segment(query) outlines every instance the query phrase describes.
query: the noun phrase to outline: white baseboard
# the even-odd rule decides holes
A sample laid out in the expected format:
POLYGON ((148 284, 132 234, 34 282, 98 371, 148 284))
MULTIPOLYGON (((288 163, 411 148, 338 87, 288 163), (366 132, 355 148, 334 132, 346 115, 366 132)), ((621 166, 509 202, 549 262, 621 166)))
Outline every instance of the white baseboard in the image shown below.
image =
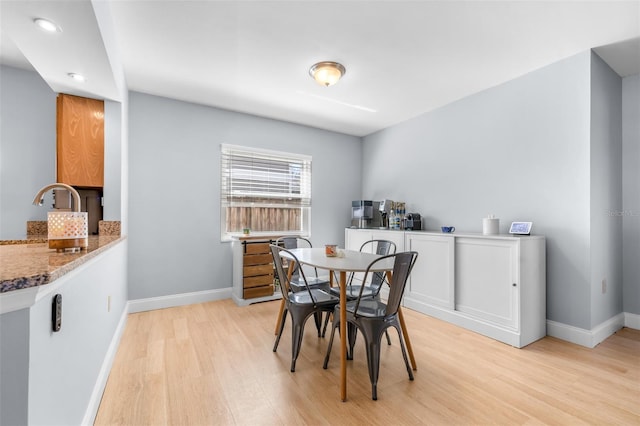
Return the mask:
POLYGON ((624 323, 625 327, 632 328, 638 330, 640 330, 640 314, 624 313, 624 323))
MULTIPOLYGON (((625 326, 635 328, 627 324, 627 316, 632 314, 620 313, 590 330, 583 329, 554 321, 547 320, 547 335, 586 347, 593 348, 620 329, 625 326)), ((635 315, 637 321, 640 317, 635 315)))
POLYGON ((106 385, 121 338, 123 334, 129 313, 126 304, 119 321, 106 353, 97 379, 94 387, 82 421, 82 425, 93 425, 100 405, 102 396, 105 389, 106 385))
POLYGON ((227 288, 201 291, 197 292, 185 293, 142 299, 132 300, 128 301, 129 313, 133 313, 152 310, 212 301, 217 300, 230 299, 232 296, 232 287, 227 288))

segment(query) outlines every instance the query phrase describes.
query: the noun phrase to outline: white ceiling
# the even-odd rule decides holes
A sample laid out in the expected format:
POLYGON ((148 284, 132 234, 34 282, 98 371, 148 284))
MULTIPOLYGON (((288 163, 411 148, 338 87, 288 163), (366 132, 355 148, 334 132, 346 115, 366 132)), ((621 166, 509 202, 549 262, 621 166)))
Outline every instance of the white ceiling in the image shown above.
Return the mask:
POLYGON ((0 64, 36 70, 55 91, 119 101, 125 76, 128 89, 316 127, 359 136, 363 136, 499 84, 593 47, 622 77, 640 72, 640 0, 628 1, 313 1, 309 0, 263 1, 39 0, 0 0, 1 29, 0 64), (347 68, 346 76, 334 86, 325 89, 308 76, 309 66, 324 60, 338 61, 347 68), (36 16, 54 20, 62 29, 61 34, 45 34, 31 23, 36 16), (67 72, 86 73, 87 81, 80 84, 68 78, 67 72))

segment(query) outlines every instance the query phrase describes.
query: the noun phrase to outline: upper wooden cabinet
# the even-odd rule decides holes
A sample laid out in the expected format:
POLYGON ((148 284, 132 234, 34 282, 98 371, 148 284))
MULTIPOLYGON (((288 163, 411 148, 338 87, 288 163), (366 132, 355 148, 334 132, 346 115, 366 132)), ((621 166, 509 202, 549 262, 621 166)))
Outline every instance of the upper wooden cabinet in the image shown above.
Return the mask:
POLYGON ((74 186, 100 188, 104 187, 104 101, 63 94, 59 94, 57 98, 57 181, 74 186))

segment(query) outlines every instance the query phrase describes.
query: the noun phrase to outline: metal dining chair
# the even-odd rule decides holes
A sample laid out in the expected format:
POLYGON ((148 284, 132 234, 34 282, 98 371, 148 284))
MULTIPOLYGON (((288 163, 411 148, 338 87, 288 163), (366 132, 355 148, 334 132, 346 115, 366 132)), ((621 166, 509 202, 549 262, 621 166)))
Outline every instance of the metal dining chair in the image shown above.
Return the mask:
POLYGON ((300 275, 305 289, 296 292, 292 290, 288 276, 284 269, 281 254, 285 251, 289 257, 298 263, 294 254, 280 246, 271 244, 270 247, 274 262, 276 274, 281 284, 281 291, 284 304, 284 310, 279 326, 273 349, 276 353, 288 314, 291 316, 292 328, 292 349, 291 372, 295 372, 295 365, 302 343, 305 323, 310 316, 321 316, 325 312, 329 315, 339 303, 340 299, 318 288, 312 288, 307 283, 304 271, 300 268, 300 275))
MULTIPOLYGON (((394 327, 398 333, 401 349, 410 381, 414 379, 411 366, 408 359, 398 315, 402 298, 408 278, 417 258, 418 253, 414 251, 408 251, 381 257, 371 263, 365 273, 365 278, 372 273, 370 269, 375 269, 376 264, 386 258, 395 257, 388 300, 385 304, 378 299, 369 297, 363 298, 364 287, 361 288, 360 293, 356 299, 346 304, 349 341, 349 351, 352 356, 355 343, 355 329, 359 330, 364 337, 366 349, 369 374, 372 388, 372 399, 377 401, 377 386, 380 362, 380 344, 383 333, 390 327, 394 327)), ((339 307, 335 306, 334 311, 332 331, 325 358, 323 368, 327 369, 336 328, 340 325, 339 312, 339 307)))
MULTIPOLYGON (((292 291, 295 292, 304 291, 307 285, 313 289, 319 289, 330 292, 330 282, 328 277, 319 277, 317 268, 307 269, 313 274, 305 274, 306 281, 301 277, 300 272, 301 266, 296 262, 286 262, 287 266, 294 269, 289 272, 290 279, 289 283, 292 291)), ((299 248, 312 248, 312 243, 306 238, 298 236, 285 236, 277 239, 274 244, 289 250, 299 248)), ((326 326, 330 314, 327 314, 327 318, 325 321, 325 327, 322 329, 322 312, 313 316, 315 322, 319 337, 324 337, 326 330, 326 326)))
MULTIPOLYGON (((299 248, 312 248, 312 243, 306 238, 298 236, 285 236, 277 239, 274 244, 283 247, 288 250, 299 248)), ((318 288, 329 292, 330 286, 328 277, 319 277, 317 269, 313 267, 313 274, 306 274, 306 284, 313 288, 318 288)), ((300 265, 294 262, 289 262, 289 265, 293 265, 294 269, 291 275, 290 284, 294 292, 300 291, 305 289, 305 284, 300 274, 300 265)))
MULTIPOLYGON (((383 284, 386 281, 384 272, 376 272, 372 274, 371 283, 367 283, 364 279, 361 283, 354 283, 355 274, 351 273, 347 282, 346 290, 347 300, 355 300, 361 292, 361 287, 365 286, 362 290, 363 297, 370 297, 374 298, 378 297, 383 284)), ((369 248, 372 248, 371 252, 383 256, 396 253, 396 244, 392 241, 380 239, 375 239, 364 242, 359 249, 360 252, 369 252, 369 248)), ((341 290, 335 286, 330 289, 331 294, 339 296, 341 290)))
MULTIPOLYGON (((363 298, 379 298, 381 289, 386 280, 386 274, 383 272, 373 272, 369 283, 364 280, 360 283, 354 284, 355 273, 351 273, 347 282, 346 291, 347 301, 355 300, 361 293, 363 298)), ((359 249, 360 252, 371 252, 383 256, 396 253, 396 244, 392 241, 381 239, 375 239, 364 242, 359 249)), ((340 289, 336 287, 330 287, 330 294, 340 297, 340 289)), ((325 333, 329 318, 327 316, 323 329, 323 336, 325 333)), ((388 345, 391 345, 391 339, 386 331, 385 334, 388 345)))

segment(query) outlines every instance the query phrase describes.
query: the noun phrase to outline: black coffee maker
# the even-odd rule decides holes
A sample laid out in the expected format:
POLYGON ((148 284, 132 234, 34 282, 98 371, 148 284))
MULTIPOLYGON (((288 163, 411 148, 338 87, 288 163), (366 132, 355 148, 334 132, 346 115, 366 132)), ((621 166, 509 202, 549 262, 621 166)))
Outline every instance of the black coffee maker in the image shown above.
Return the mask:
POLYGON ((420 214, 416 213, 407 213, 402 221, 402 228, 406 230, 421 230, 421 218, 420 214))
POLYGON ((393 204, 392 200, 385 199, 379 202, 380 226, 381 229, 389 229, 389 215, 391 211, 393 204))

